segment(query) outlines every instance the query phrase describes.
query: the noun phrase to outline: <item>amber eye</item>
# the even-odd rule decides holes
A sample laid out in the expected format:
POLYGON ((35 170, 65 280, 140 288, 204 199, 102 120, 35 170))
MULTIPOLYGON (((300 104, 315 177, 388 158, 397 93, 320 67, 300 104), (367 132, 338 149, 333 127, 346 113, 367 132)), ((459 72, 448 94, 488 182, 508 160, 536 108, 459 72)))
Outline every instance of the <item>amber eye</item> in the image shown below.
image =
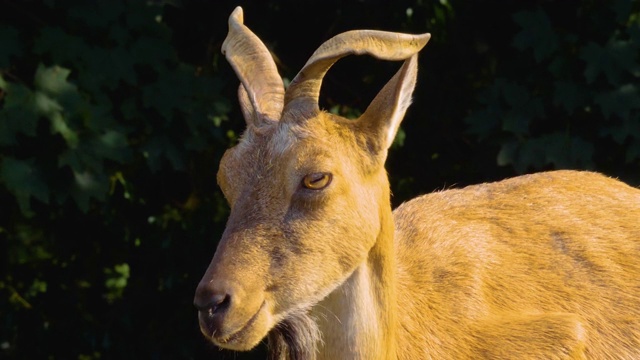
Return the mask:
POLYGON ((332 178, 332 174, 328 173, 319 172, 317 173, 312 173, 304 176, 302 183, 305 188, 313 190, 319 190, 323 189, 328 186, 331 182, 332 178))

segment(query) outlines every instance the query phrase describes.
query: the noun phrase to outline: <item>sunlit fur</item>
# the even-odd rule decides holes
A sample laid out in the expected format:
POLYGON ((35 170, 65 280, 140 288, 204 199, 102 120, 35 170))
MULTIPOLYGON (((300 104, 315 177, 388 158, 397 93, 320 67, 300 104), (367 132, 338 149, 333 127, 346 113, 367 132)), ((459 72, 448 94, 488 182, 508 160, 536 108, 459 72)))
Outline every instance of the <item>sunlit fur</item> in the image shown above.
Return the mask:
MULTIPOLYGON (((290 110, 279 119, 258 120, 264 100, 258 97, 244 111, 248 126, 239 144, 224 154, 217 179, 231 207, 230 217, 215 254, 195 293, 202 332, 213 343, 232 350, 250 350, 267 337, 273 359, 381 360, 400 359, 640 359, 640 190, 597 173, 572 171, 545 172, 497 182, 437 192, 416 198, 391 211, 389 185, 384 166, 388 147, 410 101, 416 77, 417 57, 413 54, 358 120, 348 120, 328 113, 290 110), (328 187, 311 191, 300 184, 306 175, 321 172, 334 175, 328 187)), ((232 61, 273 61, 239 54, 233 54, 232 61)), ((246 84, 260 80, 260 76, 238 73, 246 84)), ((252 69, 244 63, 235 65, 239 69, 252 69)))

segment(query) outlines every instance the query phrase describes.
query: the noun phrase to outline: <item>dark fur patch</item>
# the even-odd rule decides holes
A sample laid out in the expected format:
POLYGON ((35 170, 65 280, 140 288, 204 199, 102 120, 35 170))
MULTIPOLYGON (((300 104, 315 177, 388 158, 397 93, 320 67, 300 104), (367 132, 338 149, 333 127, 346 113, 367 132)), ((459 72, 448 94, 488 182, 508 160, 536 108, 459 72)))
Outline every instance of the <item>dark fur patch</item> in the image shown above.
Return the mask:
POLYGON ((343 255, 339 257, 338 262, 341 268, 343 273, 347 273, 352 272, 355 266, 355 264, 354 266, 355 261, 351 256, 345 255, 343 255))
POLYGON ((316 360, 318 342, 321 341, 321 335, 316 323, 308 314, 304 313, 292 314, 275 327, 268 335, 269 359, 274 360, 316 360))
POLYGON ((551 236, 555 250, 556 249, 560 252, 570 257, 576 265, 580 267, 585 269, 591 273, 596 273, 600 270, 597 265, 592 262, 584 252, 585 251, 571 246, 571 240, 565 233, 559 232, 552 232, 551 236))
POLYGON ((287 254, 278 246, 273 246, 270 250, 271 266, 279 269, 280 268, 284 265, 288 258, 287 254))

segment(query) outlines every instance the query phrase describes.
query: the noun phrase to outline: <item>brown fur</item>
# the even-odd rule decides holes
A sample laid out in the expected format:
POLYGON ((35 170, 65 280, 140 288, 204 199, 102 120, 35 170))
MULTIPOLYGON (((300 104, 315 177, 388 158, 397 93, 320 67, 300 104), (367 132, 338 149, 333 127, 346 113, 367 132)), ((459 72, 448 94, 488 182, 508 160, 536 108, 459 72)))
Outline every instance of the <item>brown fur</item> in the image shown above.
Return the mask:
MULTIPOLYGON (((228 55, 243 82, 240 93, 248 128, 239 144, 224 154, 217 179, 231 206, 231 214, 216 253, 197 290, 195 299, 203 335, 221 347, 247 351, 268 336, 273 359, 640 359, 640 191, 597 173, 570 171, 548 172, 426 195, 403 204, 392 213, 388 182, 384 166, 388 146, 408 105, 416 76, 415 54, 411 56, 359 120, 351 121, 313 109, 308 103, 301 109, 270 103, 268 117, 262 117, 263 100, 251 87, 261 76, 244 74, 244 61, 272 61, 268 58, 242 57, 242 49, 263 46, 246 31, 237 10, 232 17, 234 31, 254 42, 228 55), (333 174, 331 183, 322 190, 305 189, 302 179, 307 175, 320 172, 333 174), (281 120, 270 118, 284 107, 281 120)), ((297 84, 313 77, 313 63, 308 70, 297 84)), ((313 91, 294 90, 313 99, 313 91)), ((260 92, 269 93, 267 84, 260 84, 260 92)), ((280 99, 284 90, 274 90, 280 99)))
POLYGON ((416 358, 470 358, 469 354, 487 354, 484 358, 543 359, 559 358, 626 359, 640 358, 640 249, 640 191, 598 174, 586 172, 559 171, 525 176, 491 184, 486 184, 427 195, 404 204, 395 211, 399 271, 398 291, 404 314, 417 314, 432 319, 433 332, 426 332, 421 327, 408 330, 398 338, 404 347, 418 348, 422 344, 433 344, 416 358), (469 348, 459 349, 461 339, 469 343, 469 348))

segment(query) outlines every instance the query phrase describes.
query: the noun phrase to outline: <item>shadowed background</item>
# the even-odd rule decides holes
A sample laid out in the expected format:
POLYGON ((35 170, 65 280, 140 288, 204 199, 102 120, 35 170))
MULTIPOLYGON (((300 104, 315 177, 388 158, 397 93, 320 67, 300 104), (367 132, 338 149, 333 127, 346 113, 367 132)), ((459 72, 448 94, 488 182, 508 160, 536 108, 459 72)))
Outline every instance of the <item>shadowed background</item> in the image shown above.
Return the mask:
MULTIPOLYGON (((640 182, 640 2, 631 0, 595 1, 406 1, 274 1, 121 1, 0 0, 0 327, 0 359, 263 359, 263 348, 249 355, 220 351, 201 338, 192 304, 194 290, 213 254, 229 210, 214 180, 219 160, 225 149, 234 144, 245 125, 235 99, 238 81, 219 50, 227 31, 227 18, 236 5, 243 5, 246 23, 274 53, 282 77, 289 81, 321 42, 342 31, 365 28, 414 33, 431 32, 432 39, 420 55, 419 79, 414 98, 387 162, 396 205, 418 194, 544 170, 566 168, 598 170, 637 186, 640 182)), ((325 110, 356 118, 401 64, 360 57, 342 59, 326 76, 320 103, 325 110)))

